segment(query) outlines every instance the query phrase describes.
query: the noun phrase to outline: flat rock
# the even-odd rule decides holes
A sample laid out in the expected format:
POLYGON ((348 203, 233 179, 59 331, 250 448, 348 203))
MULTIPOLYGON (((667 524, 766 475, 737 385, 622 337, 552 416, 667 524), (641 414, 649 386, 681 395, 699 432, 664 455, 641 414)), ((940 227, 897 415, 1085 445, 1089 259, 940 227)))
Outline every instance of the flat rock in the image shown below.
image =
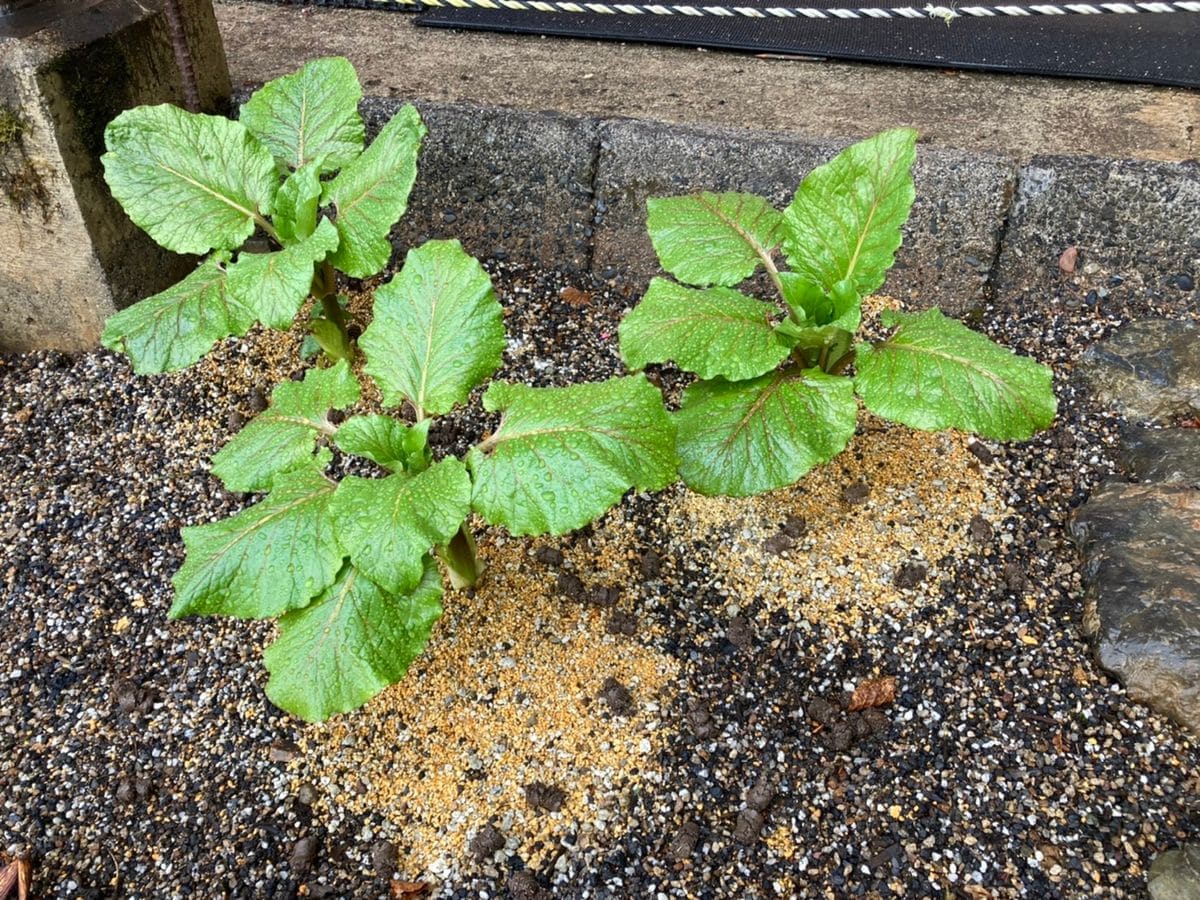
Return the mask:
MULTIPOLYGON (((803 176, 832 157, 851 142, 811 141, 764 132, 738 129, 689 127, 653 122, 610 121, 601 123, 596 187, 597 213, 593 270, 616 268, 632 273, 635 289, 642 289, 652 276, 663 274, 646 231, 646 199, 702 191, 745 191, 763 196, 779 209, 789 204, 803 176)), ((1003 219, 1015 182, 1016 167, 1005 158, 920 147, 914 171, 916 199, 895 264, 882 290, 919 308, 937 305, 958 316, 982 302, 991 261, 996 257, 1003 219)))
POLYGON ((1186 844, 1181 847, 1163 853, 1156 857, 1150 868, 1148 879, 1148 887, 1151 900, 1200 900, 1200 844, 1186 844))
POLYGON ((1085 558, 1083 572, 1087 588, 1084 627, 1094 642, 1098 663, 1119 678, 1133 699, 1145 703, 1200 735, 1200 492, 1184 486, 1110 484, 1101 488, 1077 513, 1069 527, 1085 558))
POLYGON ((1163 424, 1200 415, 1200 331, 1193 323, 1163 319, 1144 319, 1132 323, 1116 332, 1113 336, 1090 347, 1081 357, 1076 368, 1076 375, 1099 403, 1131 421, 1163 424))
POLYGON ((1200 488, 1200 428, 1148 429, 1131 427, 1121 429, 1118 462, 1124 472, 1141 482, 1182 484, 1200 488))

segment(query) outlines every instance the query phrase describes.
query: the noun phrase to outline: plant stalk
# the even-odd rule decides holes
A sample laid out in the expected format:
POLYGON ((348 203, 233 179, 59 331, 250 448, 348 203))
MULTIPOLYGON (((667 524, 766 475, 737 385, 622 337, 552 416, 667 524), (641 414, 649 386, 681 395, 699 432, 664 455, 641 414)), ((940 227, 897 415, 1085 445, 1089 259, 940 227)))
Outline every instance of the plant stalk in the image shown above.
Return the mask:
MULTIPOLYGON (((354 360, 354 347, 348 332, 348 320, 338 300, 337 294, 336 275, 330 263, 326 261, 322 263, 314 276, 311 293, 320 301, 324 319, 336 329, 337 339, 334 343, 340 346, 336 351, 332 350, 327 336, 321 341, 327 352, 334 356, 354 360)), ((322 335, 318 334, 318 340, 322 339, 322 335)))
POLYGON ((835 361, 831 367, 826 372, 831 375, 840 375, 855 361, 855 350, 851 348, 835 361))
POLYGON ((476 543, 467 523, 463 523, 448 544, 437 548, 437 554, 447 567, 451 583, 455 589, 460 590, 474 586, 482 574, 483 566, 478 558, 476 543))

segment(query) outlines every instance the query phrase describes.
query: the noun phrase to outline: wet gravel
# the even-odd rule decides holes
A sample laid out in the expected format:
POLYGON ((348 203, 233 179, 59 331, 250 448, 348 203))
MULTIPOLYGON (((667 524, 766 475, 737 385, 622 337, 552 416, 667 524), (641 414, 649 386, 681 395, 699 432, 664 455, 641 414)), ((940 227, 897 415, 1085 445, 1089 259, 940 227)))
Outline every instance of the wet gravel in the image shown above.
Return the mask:
MULTIPOLYGON (((1055 366, 1062 413, 1056 428, 1023 446, 982 445, 975 456, 1004 487, 1013 513, 997 529, 977 527, 968 553, 942 563, 935 583, 914 567, 896 575, 942 598, 839 635, 765 605, 762 597, 731 596, 699 547, 666 534, 658 501, 631 498, 643 579, 620 588, 637 596, 636 611, 605 613, 609 627, 628 635, 639 620, 661 627, 660 647, 683 664, 660 759, 663 788, 630 792, 611 843, 579 852, 569 824, 554 861, 530 870, 515 851, 499 873, 487 876, 471 853, 436 894, 450 897, 1140 896, 1154 854, 1200 834, 1200 745, 1137 703, 1095 668, 1079 632, 1081 591, 1077 557, 1062 527, 1070 513, 1113 468, 1118 421, 1090 407, 1069 381, 1070 364, 1086 346, 1137 314, 1195 315, 1185 304, 1135 296, 1092 302, 1087 284, 1066 288, 1040 308, 998 304, 980 310, 976 327, 1055 366), (848 694, 863 678, 895 676, 898 694, 890 706, 849 713, 848 694)), ((182 559, 178 528, 230 514, 249 498, 227 494, 208 474, 207 458, 291 369, 269 339, 224 345, 217 365, 196 374, 137 379, 122 360, 102 350, 73 357, 51 352, 0 358, 0 542, 4 549, 0 601, 0 850, 31 853, 40 897, 386 897, 395 857, 380 821, 349 815, 331 832, 311 812, 315 791, 286 772, 303 730, 265 701, 260 653, 270 625, 210 620, 166 621, 171 575, 182 559)), ((510 336, 505 373, 541 384, 563 384, 616 372, 615 328, 627 298, 620 282, 595 282, 493 262, 510 336)), ((440 449, 460 451, 492 422, 476 414, 447 421, 436 432, 440 449)), ((601 699, 609 715, 620 715, 630 692, 614 681, 601 699)), ((545 785, 530 785, 530 804, 554 805, 545 785)), ((486 857, 504 836, 488 834, 472 850, 486 857)), ((563 599, 603 605, 608 594, 563 599)))

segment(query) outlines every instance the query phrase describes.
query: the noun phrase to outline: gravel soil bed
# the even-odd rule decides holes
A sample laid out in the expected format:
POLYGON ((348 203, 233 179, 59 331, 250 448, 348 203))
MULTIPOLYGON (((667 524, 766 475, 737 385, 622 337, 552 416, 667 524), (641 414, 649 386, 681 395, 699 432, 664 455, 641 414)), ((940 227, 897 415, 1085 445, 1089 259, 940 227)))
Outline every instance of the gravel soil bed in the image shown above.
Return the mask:
MULTIPOLYGON (((409 680, 354 715, 309 728, 266 702, 260 650, 271 624, 198 619, 169 623, 170 577, 183 559, 177 529, 234 513, 253 498, 223 492, 206 461, 296 366, 298 335, 250 335, 189 372, 142 379, 106 350, 73 356, 50 352, 0 358, 0 575, 0 851, 31 854, 39 897, 416 897, 396 885, 420 882, 443 897, 1140 897, 1153 855, 1200 834, 1200 744, 1139 704, 1096 668, 1081 634, 1080 563, 1063 527, 1072 510, 1111 472, 1118 420, 1093 409, 1071 386, 1070 366, 1082 349, 1137 314, 1185 315, 1187 310, 1077 303, 1064 293, 1039 309, 984 308, 975 327, 1055 367, 1061 414, 1055 428, 1024 446, 979 445, 960 436, 905 438, 864 417, 854 450, 790 494, 708 507, 676 486, 658 497, 634 496, 580 536, 518 541, 485 529, 480 544, 494 569, 473 598, 448 594, 446 621, 409 680), (892 703, 848 713, 848 695, 866 679, 895 678, 892 703), (894 532, 911 535, 877 555, 866 544, 894 532), (909 521, 889 502, 901 494, 921 500, 909 521), (500 716, 473 729, 449 727, 486 709, 500 716), (945 501, 921 491, 937 480, 945 501), (820 542, 841 527, 842 545, 820 542)), ((617 373, 616 326, 631 298, 620 281, 599 282, 491 263, 511 340, 501 377, 558 385, 617 373)), ((471 412, 449 418, 433 432, 438 452, 460 451, 495 422, 471 412)), ((677 393, 677 373, 661 372, 669 397, 677 393)))

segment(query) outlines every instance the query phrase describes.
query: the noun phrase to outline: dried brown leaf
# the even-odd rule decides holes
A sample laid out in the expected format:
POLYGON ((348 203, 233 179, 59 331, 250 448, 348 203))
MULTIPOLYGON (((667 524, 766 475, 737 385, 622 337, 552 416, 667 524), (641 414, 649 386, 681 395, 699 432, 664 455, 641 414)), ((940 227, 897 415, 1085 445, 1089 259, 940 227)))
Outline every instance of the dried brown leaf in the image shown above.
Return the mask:
POLYGON ((560 292, 560 298, 573 307, 583 307, 589 305, 592 300, 592 294, 572 286, 565 286, 560 292))
POLYGON ((23 857, 11 861, 0 870, 0 900, 8 900, 12 897, 16 900, 29 900, 32 880, 32 867, 29 859, 23 857), (15 888, 16 894, 12 895, 15 888))
POLYGON ((864 680, 856 687, 851 696, 847 709, 853 712, 890 705, 895 699, 897 691, 897 684, 895 676, 884 676, 884 677, 864 680))
POLYGON ((391 893, 393 900, 414 900, 425 895, 432 888, 431 884, 424 882, 393 881, 391 884, 391 893))

